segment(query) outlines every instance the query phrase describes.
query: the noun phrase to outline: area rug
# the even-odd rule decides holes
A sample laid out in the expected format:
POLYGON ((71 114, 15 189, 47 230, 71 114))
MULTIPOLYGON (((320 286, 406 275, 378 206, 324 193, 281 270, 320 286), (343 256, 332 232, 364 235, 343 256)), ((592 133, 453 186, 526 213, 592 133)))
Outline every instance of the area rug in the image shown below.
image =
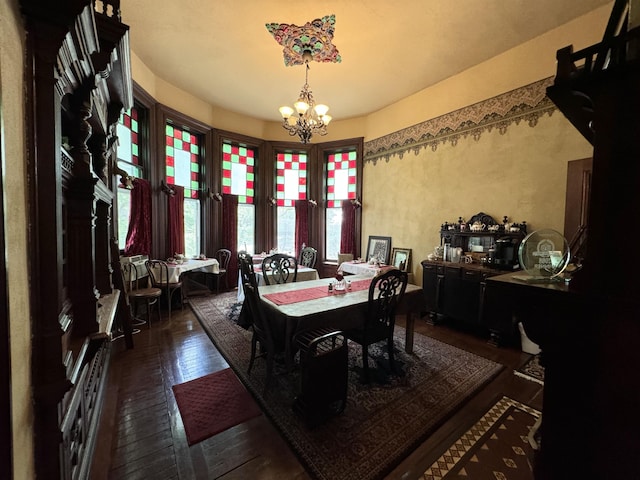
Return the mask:
POLYGON ((348 403, 343 413, 312 429, 291 408, 298 392, 299 376, 297 369, 287 375, 282 371, 274 377, 265 397, 263 391, 266 374, 266 362, 260 360, 255 363, 250 376, 246 373, 250 355, 251 333, 229 320, 227 316, 230 306, 236 301, 235 297, 226 294, 210 298, 194 298, 190 305, 205 330, 241 380, 253 394, 264 411, 279 430, 313 478, 333 480, 379 479, 383 477, 472 396, 502 370, 503 366, 455 347, 421 335, 415 334, 414 355, 404 353, 404 328, 397 326, 395 331, 396 359, 403 372, 401 376, 390 375, 383 343, 370 347, 372 383, 364 385, 359 382, 361 355, 360 347, 349 342, 348 403))
POLYGON ((532 356, 520 367, 514 370, 514 374, 521 377, 534 382, 544 385, 544 367, 540 361, 540 353, 532 356))
POLYGON ((532 463, 534 451, 528 439, 529 431, 540 416, 540 412, 528 406, 507 397, 502 397, 497 403, 444 453, 422 476, 423 480, 452 480, 456 479, 491 480, 533 480, 532 463))
POLYGON ((194 444, 261 414, 260 408, 230 368, 222 370, 172 387, 183 422, 187 439, 189 446, 194 444))

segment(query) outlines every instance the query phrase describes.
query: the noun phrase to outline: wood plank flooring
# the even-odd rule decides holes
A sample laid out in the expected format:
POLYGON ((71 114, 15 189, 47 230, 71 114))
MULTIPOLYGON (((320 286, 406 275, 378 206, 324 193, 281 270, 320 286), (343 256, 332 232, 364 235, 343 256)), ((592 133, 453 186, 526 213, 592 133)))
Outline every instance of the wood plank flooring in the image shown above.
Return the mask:
MULTIPOLYGON (((126 350, 122 339, 114 341, 106 398, 91 475, 92 480, 180 479, 184 480, 215 479, 309 479, 304 468, 266 417, 261 415, 193 446, 188 446, 180 415, 171 389, 172 385, 193 379, 226 368, 228 364, 216 349, 189 308, 174 310, 170 322, 165 312, 161 321, 154 315, 150 329, 146 324, 134 337, 135 349, 126 350)), ((387 478, 417 479, 443 452, 448 446, 471 426, 500 396, 505 395, 540 410, 542 406, 542 389, 538 384, 515 376, 512 371, 530 356, 515 348, 496 348, 487 343, 487 339, 444 325, 432 326, 422 320, 416 322, 416 331, 501 363, 508 367, 445 423, 393 471, 387 478)), ((397 323, 405 325, 401 317, 397 323)))

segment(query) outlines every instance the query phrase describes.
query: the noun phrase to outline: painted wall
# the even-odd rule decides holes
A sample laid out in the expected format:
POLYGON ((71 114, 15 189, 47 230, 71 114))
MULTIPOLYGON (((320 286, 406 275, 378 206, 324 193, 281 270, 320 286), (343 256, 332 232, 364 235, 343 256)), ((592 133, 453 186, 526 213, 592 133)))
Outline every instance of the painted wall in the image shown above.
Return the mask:
POLYGON ((30 318, 27 255, 27 214, 26 155, 24 143, 25 131, 23 120, 25 116, 23 100, 24 43, 22 23, 17 0, 1 0, 0 5, 0 90, 0 125, 2 141, 0 155, 5 176, 2 180, 5 195, 4 202, 5 214, 3 219, 5 232, 7 271, 8 276, 9 322, 11 345, 11 390, 13 437, 13 466, 15 479, 35 479, 33 452, 33 417, 30 384, 31 370, 30 318))
POLYGON ((531 83, 555 75, 557 50, 568 45, 573 45, 576 51, 601 41, 612 7, 609 5, 595 10, 564 25, 435 85, 417 93, 368 116, 366 122, 366 133, 365 140, 373 139, 478 102, 531 83))
POLYGON ((446 221, 455 223, 461 215, 465 220, 482 211, 500 221, 505 214, 514 222, 526 221, 530 231, 542 228, 552 228, 563 232, 567 161, 592 156, 592 147, 569 123, 558 110, 553 115, 540 118, 534 128, 524 122, 511 125, 503 135, 497 129, 483 133, 478 141, 471 137, 459 140, 455 147, 449 143, 439 146, 435 152, 429 148, 421 150, 418 155, 408 153, 401 159, 395 157, 388 161, 366 162, 363 175, 363 231, 362 244, 365 252, 368 235, 392 236, 392 247, 411 248, 414 283, 423 284, 420 263, 440 242, 440 225, 446 221))
MULTIPOLYGON (((455 147, 449 144, 439 146, 437 150, 423 149, 418 154, 408 153, 401 159, 396 156, 386 162, 366 163, 363 174, 363 214, 362 245, 365 252, 368 235, 392 236, 392 246, 412 249, 414 282, 422 285, 420 264, 439 242, 440 224, 484 212, 499 220, 506 214, 514 222, 528 221, 530 231, 550 227, 563 233, 567 161, 592 156, 592 147, 557 110, 551 117, 543 116, 533 128, 525 122, 510 126, 503 135, 497 131, 485 132, 478 141, 470 137, 460 139, 455 147)), ((389 133, 388 125, 393 123, 395 131, 482 101, 497 95, 554 75, 556 51, 570 44, 577 50, 601 41, 612 6, 607 6, 596 10, 565 25, 378 112, 369 115, 367 122, 367 138, 377 138, 389 133)), ((571 238, 573 231, 564 235, 571 238)))

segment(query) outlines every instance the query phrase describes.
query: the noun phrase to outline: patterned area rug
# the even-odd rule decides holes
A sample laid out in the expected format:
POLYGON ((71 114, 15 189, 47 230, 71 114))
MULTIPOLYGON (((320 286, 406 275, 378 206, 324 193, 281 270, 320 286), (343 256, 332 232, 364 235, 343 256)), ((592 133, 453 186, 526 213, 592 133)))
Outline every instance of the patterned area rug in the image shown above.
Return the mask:
POLYGON ((228 368, 172 387, 185 429, 188 444, 192 445, 261 414, 260 409, 250 394, 239 381, 231 369, 228 368))
POLYGON ((312 429, 307 428, 303 420, 292 409, 294 399, 298 392, 299 378, 298 372, 276 375, 266 396, 262 396, 267 364, 261 359, 257 360, 249 377, 246 372, 250 355, 251 332, 240 327, 228 319, 228 313, 235 300, 235 293, 227 294, 206 298, 194 298, 190 303, 193 310, 214 343, 304 464, 312 478, 333 480, 377 479, 383 477, 474 394, 502 370, 503 366, 442 342, 417 334, 414 343, 414 354, 408 356, 404 351, 404 328, 396 327, 396 357, 403 372, 403 376, 391 376, 385 361, 386 354, 382 345, 372 346, 370 364, 373 381, 368 385, 362 385, 359 381, 361 354, 360 346, 349 343, 349 372, 347 405, 343 413, 312 429))
POLYGON ((537 354, 530 357, 522 366, 515 370, 514 369, 514 374, 521 377, 534 382, 544 385, 544 367, 540 362, 540 354, 537 354))
POLYGON ((532 466, 533 450, 528 439, 529 431, 540 416, 539 411, 506 397, 502 397, 480 420, 448 449, 423 475, 423 480, 452 480, 456 479, 473 480, 533 480, 532 466))

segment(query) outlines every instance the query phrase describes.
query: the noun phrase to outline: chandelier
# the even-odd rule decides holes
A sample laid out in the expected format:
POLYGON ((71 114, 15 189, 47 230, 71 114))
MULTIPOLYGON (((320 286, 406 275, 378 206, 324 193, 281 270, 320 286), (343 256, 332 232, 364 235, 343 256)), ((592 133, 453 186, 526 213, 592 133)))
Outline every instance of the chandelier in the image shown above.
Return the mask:
POLYGON ((313 134, 321 135, 322 136, 327 134, 327 127, 332 117, 326 114, 330 107, 323 104, 315 104, 312 93, 309 87, 308 82, 309 60, 312 58, 310 52, 305 52, 304 56, 305 72, 305 83, 303 86, 298 99, 294 104, 295 110, 288 106, 283 106, 279 108, 281 114, 283 119, 283 126, 288 132, 290 136, 298 135, 302 143, 308 144, 313 134))

